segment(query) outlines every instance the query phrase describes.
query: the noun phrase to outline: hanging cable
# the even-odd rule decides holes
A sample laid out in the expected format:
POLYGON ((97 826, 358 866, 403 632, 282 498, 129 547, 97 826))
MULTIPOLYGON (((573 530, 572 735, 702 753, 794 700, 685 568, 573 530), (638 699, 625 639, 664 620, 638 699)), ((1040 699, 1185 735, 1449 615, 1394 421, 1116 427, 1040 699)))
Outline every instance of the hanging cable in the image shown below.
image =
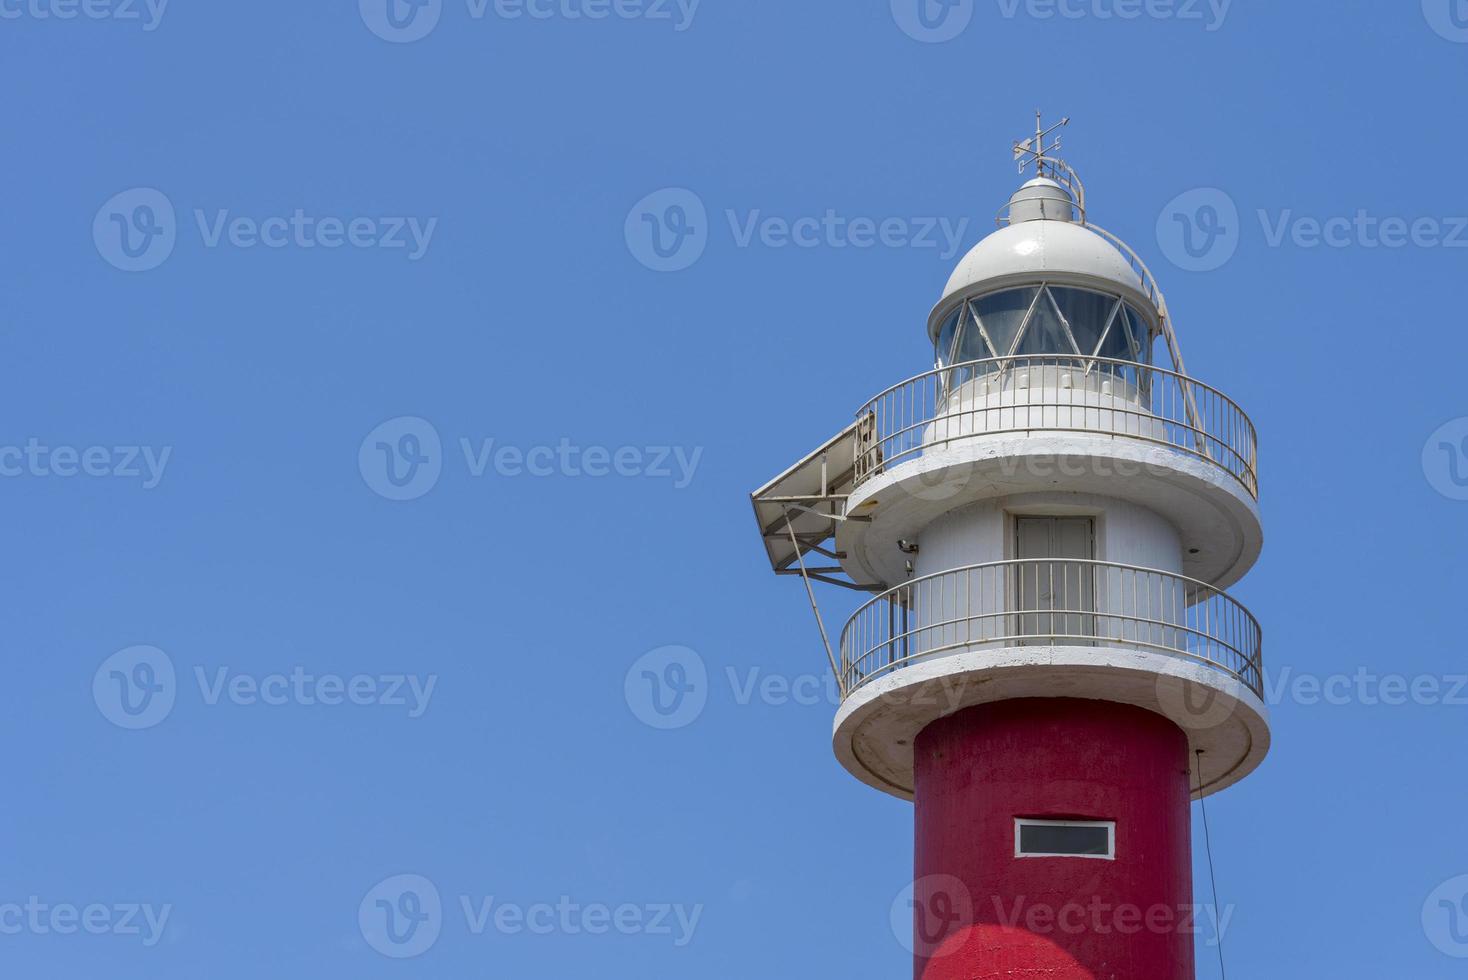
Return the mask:
POLYGON ((1224 962, 1222 926, 1222 911, 1219 906, 1215 872, 1211 846, 1211 838, 1206 807, 1206 801, 1202 792, 1203 787, 1202 772, 1202 757, 1205 751, 1199 748, 1196 752, 1196 766, 1198 781, 1199 800, 1205 831, 1205 841, 1214 907, 1214 922, 1217 938, 1221 980, 1226 980, 1226 972, 1224 962))

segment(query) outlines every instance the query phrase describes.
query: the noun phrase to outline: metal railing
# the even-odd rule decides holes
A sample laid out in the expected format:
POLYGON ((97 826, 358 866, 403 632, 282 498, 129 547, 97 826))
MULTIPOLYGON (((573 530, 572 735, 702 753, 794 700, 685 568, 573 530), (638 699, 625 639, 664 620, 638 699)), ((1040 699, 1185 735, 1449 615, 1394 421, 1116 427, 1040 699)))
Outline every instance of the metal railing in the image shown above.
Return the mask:
POLYGON ((868 601, 849 619, 842 632, 840 686, 844 697, 873 679, 925 659, 975 649, 1058 644, 1151 650, 1206 664, 1238 680, 1262 697, 1261 629, 1251 613, 1225 593, 1201 581, 1165 571, 1092 560, 1024 559, 961 567, 911 580, 868 601))
POLYGON ((1044 431, 1086 432, 1158 443, 1213 462, 1231 474, 1257 500, 1257 437, 1252 422, 1232 400, 1213 388, 1173 371, 1118 359, 1052 354, 1015 356, 963 362, 927 372, 893 386, 869 401, 856 415, 861 424, 855 462, 855 485, 901 462, 964 440, 993 434, 1044 431))

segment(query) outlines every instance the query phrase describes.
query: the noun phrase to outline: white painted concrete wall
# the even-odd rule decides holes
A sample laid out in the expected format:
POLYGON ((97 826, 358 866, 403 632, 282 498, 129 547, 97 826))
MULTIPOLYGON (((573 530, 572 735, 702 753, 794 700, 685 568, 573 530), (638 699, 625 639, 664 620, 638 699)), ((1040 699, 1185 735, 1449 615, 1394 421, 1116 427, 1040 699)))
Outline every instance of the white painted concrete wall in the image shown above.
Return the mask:
MULTIPOLYGON (((1180 582, 1165 575, 1149 576, 1103 566, 1064 566, 1058 582, 1051 567, 1043 566, 1049 577, 1035 576, 1025 588, 1029 595, 1021 602, 1013 568, 980 570, 913 585, 907 624, 912 633, 906 656, 948 651, 964 645, 1054 629, 1065 633, 1186 651, 1189 638, 1173 626, 1186 622, 1186 590, 1180 582), (1042 608, 1080 609, 1095 615, 1067 617, 1021 617, 1007 615, 1023 605, 1033 607, 1039 594, 1042 608)), ((921 532, 913 561, 915 578, 969 566, 1015 559, 1015 516, 1084 516, 1095 521, 1095 560, 1178 574, 1183 566, 1179 532, 1163 517, 1138 504, 1096 495, 1056 492, 1015 495, 963 506, 936 519, 921 532)))
POLYGON ((914 557, 914 574, 921 576, 965 565, 1001 561, 1014 558, 1012 516, 1090 516, 1096 521, 1096 559, 1175 572, 1182 570, 1182 549, 1178 532, 1168 521, 1150 509, 1128 501, 1087 494, 1058 492, 1015 495, 978 502, 950 512, 931 522, 919 535, 920 553, 914 557))
POLYGON ((924 446, 951 446, 957 442, 982 439, 986 434, 1030 430, 1077 430, 1130 435, 1167 443, 1165 424, 1151 414, 1147 397, 1109 369, 1088 373, 1081 369, 1048 364, 1029 366, 1023 363, 1000 374, 976 378, 957 386, 946 398, 937 417, 923 429, 922 440, 924 446))

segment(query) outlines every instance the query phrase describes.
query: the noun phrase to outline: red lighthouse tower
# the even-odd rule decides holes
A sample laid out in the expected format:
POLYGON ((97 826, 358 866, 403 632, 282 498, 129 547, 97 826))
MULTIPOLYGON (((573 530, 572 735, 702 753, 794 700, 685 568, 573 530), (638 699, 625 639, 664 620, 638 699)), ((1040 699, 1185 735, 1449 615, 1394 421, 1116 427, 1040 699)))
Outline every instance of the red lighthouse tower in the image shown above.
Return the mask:
POLYGON ((829 654, 842 694, 832 742, 841 765, 871 787, 915 803, 915 870, 912 888, 914 975, 925 980, 1042 977, 1052 980, 1181 980, 1194 977, 1190 802, 1238 782, 1261 763, 1271 740, 1261 689, 1260 629, 1250 614, 1223 590, 1247 573, 1261 550, 1254 428, 1225 394, 1188 376, 1162 291, 1135 252, 1089 219, 1083 186, 1038 125, 1035 138, 1015 145, 1016 158, 1038 172, 1011 197, 1005 222, 958 263, 926 325, 936 366, 873 397, 841 433, 752 495, 773 569, 803 578, 826 638, 812 582, 875 593, 851 614, 829 654))

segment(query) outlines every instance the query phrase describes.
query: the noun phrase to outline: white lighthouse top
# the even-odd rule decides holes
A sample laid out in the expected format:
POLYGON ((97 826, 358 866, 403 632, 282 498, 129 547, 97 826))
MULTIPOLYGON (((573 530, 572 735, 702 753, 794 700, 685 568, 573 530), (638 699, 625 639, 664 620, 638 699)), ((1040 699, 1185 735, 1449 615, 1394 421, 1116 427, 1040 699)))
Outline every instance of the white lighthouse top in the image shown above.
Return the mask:
POLYGON ((1005 288, 1044 282, 1081 287, 1123 296, 1155 323, 1158 313, 1141 275, 1120 249, 1088 226, 1071 218, 1076 204, 1063 186, 1050 178, 1034 178, 1022 186, 1010 200, 1010 223, 983 239, 962 258, 948 280, 930 323, 930 333, 935 339, 945 316, 960 298, 976 296, 1005 288))
MULTIPOLYGON (((1121 298, 1147 322, 1151 331, 1168 331, 1161 296, 1141 262, 1120 240, 1088 222, 1085 190, 1073 168, 1053 154, 1061 146, 1058 131, 1069 123, 1068 117, 1046 130, 1037 112, 1035 136, 1012 145, 1021 173, 1033 165, 1037 175, 1023 184, 1010 198, 1006 225, 979 242, 958 263, 928 321, 929 338, 940 344, 949 320, 961 319, 965 301, 1016 288, 1046 286, 1070 290, 1072 298, 1079 291, 1121 298)), ((1176 346, 1168 332, 1169 346, 1176 346)), ((1020 352, 1045 353, 1039 349, 1020 352)), ((1005 351, 989 351, 1002 356, 1005 351)))
POLYGON ((817 622, 842 696, 832 741, 838 758, 858 779, 907 799, 915 789, 914 744, 926 725, 958 710, 1010 699, 1072 697, 1134 705, 1169 718, 1185 731, 1208 771, 1194 793, 1207 795, 1243 777, 1263 760, 1270 739, 1257 620, 1222 590, 1246 573, 1259 555, 1263 535, 1257 504, 1257 440, 1249 418, 1221 392, 1188 378, 1162 291, 1138 252, 1094 221, 1080 176, 1055 154, 1064 120, 1047 130, 1037 118, 1034 136, 1012 146, 1025 181, 1009 199, 1006 223, 961 258, 928 322, 935 368, 885 389, 860 408, 847 426, 751 496, 772 570, 801 576, 815 608, 814 581, 875 593, 846 622, 837 652, 823 622, 817 622))
POLYGON ((1020 282, 1034 282, 1045 279, 1074 282, 1078 285, 1115 286, 1138 296, 1144 296, 1143 280, 1122 253, 1108 241, 1085 226, 1063 219, 1037 219, 1011 224, 993 233, 974 246, 958 264, 944 288, 944 300, 959 293, 975 293, 974 287, 987 286, 998 288, 1020 282))

